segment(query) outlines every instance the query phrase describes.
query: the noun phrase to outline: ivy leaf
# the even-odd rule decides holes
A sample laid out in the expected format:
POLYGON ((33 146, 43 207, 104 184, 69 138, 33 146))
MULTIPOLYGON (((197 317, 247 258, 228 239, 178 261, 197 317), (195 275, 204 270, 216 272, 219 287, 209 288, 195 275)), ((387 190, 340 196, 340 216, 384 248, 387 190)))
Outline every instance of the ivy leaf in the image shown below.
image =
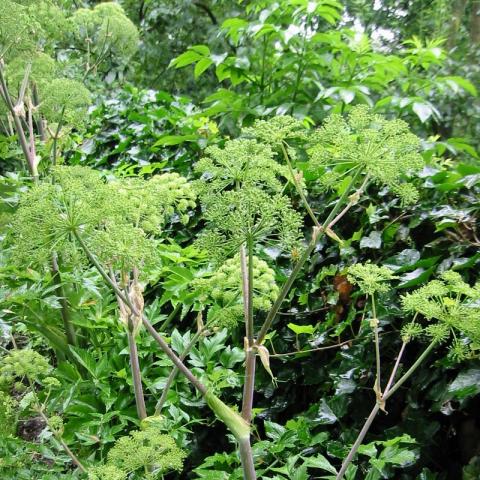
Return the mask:
POLYGON ((412 108, 413 112, 417 115, 422 123, 425 123, 433 114, 433 110, 430 105, 423 103, 418 102, 414 102, 412 108))
POLYGON ((302 334, 313 334, 315 331, 315 327, 311 325, 299 325, 292 323, 290 323, 286 326, 297 335, 302 334))
POLYGON ((398 254, 387 259, 383 263, 384 265, 394 271, 400 271, 411 266, 412 266, 420 260, 420 251, 413 249, 404 249, 398 254))
POLYGON ((305 464, 309 467, 316 468, 328 471, 329 472, 334 474, 338 474, 334 466, 330 463, 326 457, 320 454, 318 454, 314 457, 310 457, 305 459, 305 464))
POLYGON ((365 248, 380 249, 382 244, 382 241, 381 232, 376 231, 372 231, 368 236, 362 238, 360 242, 360 248, 365 248))
POLYGON ((448 386, 448 392, 452 394, 455 398, 459 399, 463 399, 478 394, 480 391, 480 369, 476 368, 472 368, 464 372, 461 372, 452 383, 448 386))

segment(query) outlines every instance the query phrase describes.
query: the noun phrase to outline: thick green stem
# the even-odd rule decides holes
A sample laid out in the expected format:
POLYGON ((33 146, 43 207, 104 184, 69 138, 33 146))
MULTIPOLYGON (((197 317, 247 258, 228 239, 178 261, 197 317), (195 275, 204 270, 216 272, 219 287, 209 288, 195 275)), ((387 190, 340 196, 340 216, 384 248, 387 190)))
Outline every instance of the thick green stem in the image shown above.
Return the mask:
POLYGON ((247 316, 246 333, 249 344, 253 343, 254 337, 254 320, 253 311, 254 313, 253 304, 253 281, 254 283, 253 274, 253 240, 250 236, 247 242, 248 265, 247 294, 247 304, 246 306, 248 315, 247 316))
POLYGON ((77 339, 74 325, 71 320, 70 310, 63 285, 60 272, 58 258, 57 254, 55 252, 52 256, 52 277, 53 281, 56 286, 56 292, 60 302, 61 308, 61 314, 68 343, 75 346, 77 345, 77 339))
POLYGON ((381 401, 377 401, 361 430, 349 453, 343 462, 340 470, 336 477, 336 480, 341 480, 345 474, 348 467, 356 454, 377 414, 382 406, 415 371, 426 358, 435 346, 437 341, 432 341, 405 374, 390 388, 394 380, 394 378, 399 366, 401 357, 405 348, 406 343, 403 343, 399 354, 383 396, 382 395, 381 401))
POLYGON ((323 224, 321 228, 314 226, 311 241, 294 267, 287 280, 283 286, 276 300, 268 313, 266 318, 257 337, 257 343, 260 344, 264 341, 265 337, 283 302, 290 290, 299 273, 310 256, 320 238, 324 235, 325 231, 332 222, 342 206, 357 182, 359 177, 362 173, 362 169, 357 169, 351 181, 339 199, 323 224))
MULTIPOLYGON (((174 367, 171 371, 168 377, 161 396, 157 403, 155 411, 155 415, 160 415, 168 396, 168 393, 175 379, 179 372, 179 368, 174 367)), ((190 352, 201 336, 205 330, 200 330, 194 335, 189 343, 185 348, 179 358, 183 362, 190 352)))
POLYGON ((304 192, 300 185, 296 176, 293 169, 290 158, 286 149, 283 141, 281 144, 282 151, 290 173, 292 180, 306 210, 314 223, 317 227, 321 227, 321 226, 317 218, 309 204, 304 192))
MULTIPOLYGON (((4 68, 3 61, 0 60, 0 84, 3 98, 12 116, 20 145, 28 166, 30 173, 35 180, 38 179, 38 172, 36 163, 36 159, 32 157, 22 124, 21 119, 13 102, 8 90, 4 75, 4 68)), ((28 79, 30 64, 25 73, 25 78, 28 79)))
POLYGON ((239 440, 239 452, 242 465, 243 472, 243 476, 244 480, 257 480, 255 469, 252 450, 249 437, 241 440, 239 440))
POLYGON ((373 316, 373 321, 372 319, 373 324, 375 343, 376 366, 376 370, 375 391, 377 395, 381 395, 381 358, 380 353, 379 326, 379 321, 377 317, 376 306, 374 295, 371 295, 372 308, 373 316))
MULTIPOLYGON (((143 390, 142 379, 137 346, 136 341, 136 330, 131 312, 129 312, 123 303, 123 301, 116 295, 121 317, 127 318, 127 324, 126 326, 129 351, 130 368, 132 376, 132 381, 138 417, 142 420, 147 417, 146 409, 143 390)), ((120 290, 115 274, 112 268, 110 268, 110 278, 113 284, 120 290)), ((127 291, 124 295, 128 296, 127 291)))
MULTIPOLYGON (((242 401, 242 417, 249 426, 252 421, 252 413, 255 381, 256 353, 254 349, 254 328, 253 305, 253 239, 249 238, 247 242, 247 259, 244 245, 240 250, 240 257, 242 277, 242 287, 246 333, 245 342, 245 373, 243 394, 242 401)), ((244 475, 244 479, 256 479, 253 456, 250 440, 250 434, 246 438, 239 439, 239 452, 241 459, 244 475)))
POLYGON ((207 395, 207 389, 205 385, 198 380, 188 368, 171 349, 165 340, 155 329, 150 323, 144 314, 140 313, 135 307, 130 300, 118 287, 111 279, 100 263, 92 253, 77 230, 74 230, 73 233, 87 256, 104 280, 113 290, 118 297, 129 307, 133 315, 141 316, 143 324, 147 330, 153 337, 156 342, 173 363, 187 378, 202 395, 207 395))
POLYGON ((242 417, 249 423, 251 423, 252 419, 253 400, 254 394, 255 374, 256 368, 256 352, 252 347, 248 347, 246 352, 245 365, 245 372, 244 387, 242 403, 242 417))
MULTIPOLYGON (((242 416, 249 424, 252 419, 253 400, 254 394, 256 354, 254 348, 254 329, 253 306, 253 242, 250 238, 247 243, 247 253, 248 257, 247 268, 247 278, 243 282, 247 287, 247 293, 244 292, 244 307, 246 314, 246 321, 245 362, 245 374, 243 395, 242 404, 242 416)), ((243 265, 242 272, 245 270, 243 265)))
POLYGON ((138 352, 134 333, 129 329, 127 332, 129 348, 130 364, 135 398, 138 417, 142 420, 147 417, 146 409, 143 390, 141 372, 139 362, 138 352))

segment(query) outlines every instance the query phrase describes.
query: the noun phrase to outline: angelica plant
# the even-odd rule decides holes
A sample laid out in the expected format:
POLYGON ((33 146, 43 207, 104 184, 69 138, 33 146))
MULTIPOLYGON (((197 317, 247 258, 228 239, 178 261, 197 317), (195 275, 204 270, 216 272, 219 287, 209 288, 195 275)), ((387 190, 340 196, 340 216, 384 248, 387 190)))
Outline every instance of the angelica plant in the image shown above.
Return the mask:
MULTIPOLYGON (((14 349, 2 358, 2 364, 0 368, 0 386, 11 390, 14 384, 16 389, 24 394, 16 406, 22 409, 29 408, 40 416, 60 446, 71 459, 72 463, 84 474, 87 470, 82 463, 69 447, 63 438, 63 420, 58 414, 48 415, 46 403, 50 395, 51 387, 60 387, 60 382, 54 377, 50 376, 52 368, 48 361, 39 353, 30 349, 18 349, 13 339, 14 349), (36 389, 42 385, 46 392, 44 401, 40 400, 36 389), (26 380, 27 386, 23 385, 26 380)), ((9 410, 4 413, 9 415, 11 421, 17 421, 13 417, 12 410, 14 403, 10 400, 3 403, 9 410)))
MULTIPOLYGON (((157 332, 143 312, 143 298, 137 284, 143 278, 138 273, 147 270, 148 261, 156 262, 155 256, 150 255, 158 244, 158 239, 143 230, 142 225, 147 220, 145 228, 151 228, 159 223, 159 218, 166 218, 178 209, 184 218, 193 198, 188 186, 175 174, 159 179, 153 179, 135 187, 132 203, 118 201, 125 200, 125 192, 129 190, 130 182, 123 183, 121 179, 106 184, 98 177, 92 182, 87 181, 96 172, 84 167, 57 167, 52 175, 58 180, 53 182, 53 178, 39 183, 33 190, 42 201, 41 206, 33 211, 30 204, 21 205, 15 216, 12 227, 13 252, 21 252, 29 230, 35 226, 32 220, 44 225, 32 241, 39 250, 36 259, 44 259, 60 246, 67 254, 68 261, 76 261, 77 266, 90 264, 94 266, 105 282, 112 288, 123 312, 121 316, 128 321, 128 328, 131 335, 136 333, 139 320, 179 371, 183 373, 205 399, 214 412, 227 426, 241 443, 248 441, 250 430, 248 424, 234 411, 213 394, 190 370, 170 348, 164 338, 157 332), (163 210, 157 211, 145 210, 144 206, 149 199, 155 201, 154 205, 163 205, 163 210), (109 230, 112 234, 123 232, 119 242, 115 243, 116 235, 105 235, 109 230), (172 196, 172 185, 178 185, 177 194, 172 196), (138 249, 139 236, 145 248, 138 249), (98 238, 108 240, 106 245, 98 238), (161 195, 169 191, 170 195, 161 195)), ((131 362, 137 402, 141 395, 140 375, 138 371, 138 358, 131 362)), ((140 402, 136 404, 140 418, 146 414, 140 402)))
POLYGON ((418 192, 408 180, 409 175, 421 169, 424 163, 419 153, 420 139, 411 132, 407 123, 399 119, 388 120, 380 115, 371 113, 367 106, 361 105, 352 108, 346 118, 336 113, 327 118, 323 126, 312 135, 310 151, 312 168, 322 171, 321 182, 327 185, 334 185, 348 172, 360 172, 372 182, 380 186, 386 186, 393 193, 398 196, 405 205, 414 204, 418 198, 418 192))
POLYGON ((108 62, 111 71, 115 71, 116 66, 123 66, 136 51, 138 44, 138 31, 117 3, 103 3, 92 10, 79 9, 69 19, 53 0, 43 0, 28 2, 5 0, 0 7, 0 98, 3 103, 0 113, 3 127, 9 135, 16 133, 30 173, 34 179, 38 177, 38 169, 44 144, 48 145, 52 162, 56 164, 59 143, 72 128, 81 129, 85 121, 87 109, 91 101, 89 90, 82 83, 86 76, 97 71, 100 64, 108 62), (56 52, 63 47, 65 51, 86 52, 77 57, 71 53, 68 63, 57 61, 56 52), (83 59, 86 65, 82 77, 74 63, 83 59))
MULTIPOLYGON (((421 141, 410 132, 407 124, 396 120, 390 121, 372 113, 365 106, 353 107, 346 119, 338 115, 331 115, 322 127, 315 131, 310 131, 299 121, 286 116, 258 122, 242 131, 243 138, 226 142, 224 149, 214 147, 207 150, 207 156, 196 165, 196 171, 202 177, 195 183, 207 223, 206 231, 199 238, 199 243, 210 252, 211 258, 217 261, 234 256, 237 252, 242 273, 246 360, 242 415, 247 422, 251 422, 254 388, 256 355, 260 357, 268 369, 268 352, 262 344, 281 306, 296 278, 320 239, 325 234, 338 241, 333 227, 360 199, 362 194, 371 183, 388 186, 406 204, 416 201, 416 190, 409 182, 409 174, 421 168, 424 162, 418 152, 421 141), (255 309, 253 294, 257 282, 253 273, 253 255, 259 247, 272 245, 295 252, 291 273, 277 295, 257 333, 255 329, 255 319, 261 311, 255 309), (309 203, 302 174, 296 167, 298 149, 303 157, 310 157, 309 168, 320 172, 320 186, 326 186, 325 177, 339 181, 347 176, 348 183, 323 223, 309 203), (284 195, 292 183, 313 223, 310 241, 306 247, 300 247, 300 228, 303 222, 301 215, 292 208, 290 197, 284 195)), ((239 445, 245 479, 257 478, 249 445, 239 445)), ((381 282, 371 285, 372 292, 382 289, 381 282)), ((381 270, 384 282, 391 279, 387 271, 381 270)), ((380 364, 378 351, 377 376, 380 385, 380 364)), ((378 325, 372 325, 378 340, 378 325)), ((373 277, 380 272, 372 271, 373 277)), ((228 286, 224 293, 228 297, 228 286)))
POLYGON ((380 346, 378 334, 378 319, 376 319, 375 293, 387 292, 390 288, 390 281, 395 278, 388 268, 368 264, 362 265, 358 264, 349 269, 349 279, 371 298, 373 317, 371 321, 375 334, 377 373, 374 387, 376 403, 346 458, 336 478, 341 480, 353 459, 379 410, 385 410, 386 402, 408 379, 425 360, 434 348, 443 343, 449 343, 449 355, 455 362, 478 357, 480 345, 480 285, 471 286, 464 281, 458 272, 446 271, 437 279, 401 297, 402 308, 406 315, 413 315, 412 320, 404 324, 401 331, 402 344, 387 384, 383 389, 380 380, 380 346), (406 346, 415 339, 427 340, 427 346, 410 367, 400 378, 396 378, 406 346))
POLYGON ((140 419, 145 418, 146 414, 135 340, 142 323, 144 274, 157 262, 156 253, 162 225, 177 212, 186 220, 188 210, 195 205, 194 194, 185 179, 176 174, 159 175, 147 181, 131 179, 120 179, 107 183, 93 170, 83 167, 56 167, 49 178, 35 185, 23 196, 12 224, 12 257, 18 265, 46 266, 53 252, 61 252, 63 263, 83 267, 88 266, 88 259, 75 236, 81 235, 90 251, 94 253, 110 273, 111 281, 129 296, 129 300, 136 305, 135 312, 117 296, 120 313, 120 319, 126 330, 129 342, 132 371, 137 408, 140 419))
POLYGON ((84 60, 85 77, 92 72, 95 73, 108 58, 122 65, 126 65, 130 58, 136 53, 139 43, 139 35, 135 26, 126 15, 122 7, 117 2, 104 2, 91 9, 83 8, 76 10, 71 18, 71 22, 73 26, 72 35, 75 45, 83 47, 87 54, 84 60))
POLYGON ((181 471, 187 453, 177 446, 174 439, 170 435, 160 433, 156 427, 150 427, 144 430, 133 431, 127 436, 120 437, 108 453, 107 462, 103 465, 90 469, 89 474, 89 480, 125 480, 132 477, 135 473, 146 475, 142 478, 154 479, 163 478, 163 474, 173 471, 181 471))

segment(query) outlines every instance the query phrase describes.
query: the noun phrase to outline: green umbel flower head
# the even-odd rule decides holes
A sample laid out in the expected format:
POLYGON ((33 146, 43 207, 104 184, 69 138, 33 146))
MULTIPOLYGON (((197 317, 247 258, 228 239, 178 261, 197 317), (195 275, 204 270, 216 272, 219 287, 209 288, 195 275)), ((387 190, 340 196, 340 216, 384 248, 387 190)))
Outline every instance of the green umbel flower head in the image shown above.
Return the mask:
POLYGON ((424 286, 402 297, 403 308, 406 312, 420 315, 429 321, 436 320, 437 322, 426 327, 424 332, 434 340, 445 341, 452 335, 454 339, 451 348, 452 356, 457 359, 461 359, 477 355, 480 348, 480 283, 473 287, 467 284, 457 272, 447 271, 441 275, 440 279, 431 281, 424 286))
POLYGON ((198 245, 208 251, 213 259, 222 260, 238 251, 239 247, 250 237, 254 242, 266 245, 275 245, 289 251, 297 245, 300 235, 300 229, 302 225, 302 217, 292 208, 289 198, 280 194, 271 195, 255 187, 247 187, 237 191, 232 190, 204 198, 205 217, 208 223, 205 231, 198 240, 198 245))
POLYGON ((83 45, 90 44, 91 52, 98 56, 108 53, 113 53, 117 60, 127 61, 137 51, 139 42, 139 35, 135 26, 126 15, 122 7, 117 2, 105 2, 99 4, 92 9, 83 8, 76 10, 71 19, 74 26, 74 35, 76 42, 83 45))
POLYGON ((147 428, 146 430, 134 431, 130 435, 122 437, 117 441, 108 454, 107 466, 114 466, 120 470, 129 474, 139 470, 146 471, 152 468, 156 475, 163 474, 172 471, 181 471, 183 467, 183 462, 186 457, 186 452, 179 448, 176 444, 174 439, 169 435, 159 433, 157 429, 153 428, 147 428))
POLYGON ((396 278, 391 270, 386 267, 376 265, 369 263, 357 264, 348 268, 348 280, 352 283, 359 286, 362 291, 368 295, 372 295, 376 293, 384 293, 390 290, 390 282, 396 278))
POLYGON ((126 480, 128 475, 125 471, 120 469, 114 465, 105 464, 107 465, 97 466, 89 469, 88 474, 88 480, 126 480))
POLYGON ((43 34, 40 24, 33 19, 30 15, 27 8, 11 0, 3 0, 0 3, 0 53, 2 57, 8 61, 28 52, 35 52, 37 43, 43 34))
POLYGON ((388 120, 380 115, 374 114, 364 105, 353 107, 346 118, 334 113, 325 120, 324 124, 313 136, 312 141, 313 145, 310 150, 312 167, 323 169, 326 175, 338 180, 339 173, 354 167, 359 168, 375 183, 387 186, 406 203, 413 203, 417 200, 418 194, 413 186, 405 182, 406 175, 422 168, 424 163, 419 151, 420 145, 420 139, 411 132, 407 123, 401 120, 388 120))
POLYGON ((175 214, 179 214, 182 221, 188 220, 187 212, 196 206, 195 200, 196 196, 191 186, 185 178, 175 173, 165 173, 161 175, 157 175, 146 181, 139 178, 125 178, 112 183, 111 187, 115 190, 115 196, 125 207, 123 214, 125 218, 119 220, 123 223, 128 223, 132 224, 148 233, 156 234, 167 221, 172 219, 175 214))
POLYGON ((6 67, 6 75, 8 84, 14 93, 18 91, 23 80, 27 64, 31 63, 31 72, 28 78, 41 88, 46 85, 54 79, 57 71, 57 63, 48 55, 41 52, 34 52, 34 54, 26 54, 11 60, 6 67))
POLYGON ((114 203, 108 187, 95 171, 85 167, 57 167, 52 170, 51 177, 35 185, 22 196, 19 207, 14 217, 11 231, 12 247, 12 259, 17 265, 30 266, 44 266, 50 264, 52 252, 56 251, 61 253, 66 262, 80 262, 77 246, 74 241, 72 233, 74 229, 80 229, 87 237, 93 234, 94 230, 111 216, 114 203))
MULTIPOLYGON (((204 303, 213 304, 214 308, 210 309, 207 319, 209 325, 216 327, 234 328, 244 315, 243 308, 242 275, 239 255, 227 260, 210 278, 196 280, 194 288, 201 291, 204 303)), ((254 256, 253 261, 253 305, 255 310, 268 311, 278 295, 279 289, 275 282, 275 273, 266 262, 254 256)))
POLYGON ((46 359, 42 355, 35 351, 30 349, 23 349, 21 350, 14 350, 10 353, 1 359, 0 372, 0 383, 7 384, 11 384, 17 378, 21 378, 25 376, 29 377, 34 381, 41 378, 49 373, 51 369, 51 367, 46 359))
POLYGON ((308 135, 308 131, 302 122, 290 116, 277 116, 267 120, 256 120, 252 127, 247 127, 242 130, 242 134, 253 137, 267 144, 271 144, 273 146, 277 146, 284 142, 292 139, 301 140, 306 140, 308 135))
POLYGON ((206 249, 214 260, 220 263, 237 252, 240 246, 248 240, 254 243, 275 244, 289 250, 299 241, 302 218, 292 207, 289 198, 282 194, 289 175, 287 167, 277 162, 273 151, 270 146, 252 139, 238 139, 226 142, 223 149, 216 146, 207 149, 208 156, 199 161, 195 167, 196 172, 202 176, 195 183, 195 188, 199 195, 207 222, 207 226, 199 241, 200 247, 206 249))
POLYGON ((83 84, 77 81, 64 78, 57 78, 48 83, 43 85, 40 91, 42 101, 40 110, 48 121, 53 123, 57 123, 61 122, 65 125, 79 128, 85 120, 88 107, 91 101, 90 92, 83 84))
POLYGON ((85 167, 54 167, 51 177, 35 185, 22 197, 19 208, 15 214, 11 231, 13 261, 21 265, 46 265, 50 262, 52 251, 61 254, 65 262, 80 264, 86 260, 80 251, 74 232, 78 232, 97 257, 113 268, 128 271, 154 261, 158 237, 165 222, 176 214, 188 217, 187 210, 195 205, 193 192, 185 179, 175 174, 158 175, 147 181, 126 179, 120 179, 107 183, 100 176, 98 172, 85 167))
POLYGON ((227 141, 223 150, 217 146, 211 146, 206 149, 207 156, 199 161, 195 166, 195 171, 202 177, 195 183, 195 187, 201 197, 215 193, 220 193, 230 188, 251 187, 265 188, 275 192, 280 192, 283 186, 282 177, 289 175, 286 167, 278 163, 274 158, 275 154, 268 145, 258 143, 254 140, 244 139, 227 141))

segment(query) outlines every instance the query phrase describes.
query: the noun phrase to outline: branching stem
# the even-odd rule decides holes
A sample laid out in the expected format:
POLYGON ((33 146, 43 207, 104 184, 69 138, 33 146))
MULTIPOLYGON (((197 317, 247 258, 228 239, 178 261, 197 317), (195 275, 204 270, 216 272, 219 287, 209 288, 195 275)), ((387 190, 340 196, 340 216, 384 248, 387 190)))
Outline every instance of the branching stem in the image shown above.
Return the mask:
POLYGON ((284 300, 288 294, 293 284, 301 270, 313 251, 320 238, 324 235, 325 231, 335 218, 343 204, 350 194, 362 172, 362 169, 357 169, 355 172, 351 181, 339 199, 323 224, 321 228, 315 227, 313 228, 311 241, 294 267, 287 280, 284 284, 279 294, 268 314, 257 337, 257 344, 262 344, 284 300))
POLYGON ((380 351, 379 328, 379 321, 377 317, 375 298, 373 294, 371 296, 373 319, 372 318, 374 334, 375 344, 376 370, 376 376, 375 385, 374 389, 379 399, 381 395, 381 360, 380 351))
POLYGON ((78 231, 74 229, 73 233, 80 245, 91 262, 95 267, 106 283, 112 288, 115 293, 130 309, 133 314, 141 316, 143 325, 152 336, 160 347, 173 363, 187 378, 204 397, 207 393, 207 388, 190 370, 171 349, 164 339, 155 329, 143 313, 139 313, 128 297, 112 281, 107 273, 88 247, 78 231))
MULTIPOLYGON (((156 406, 155 411, 155 415, 160 415, 168 397, 168 393, 173 383, 179 372, 179 368, 175 366, 171 371, 168 377, 161 396, 156 406)), ((204 332, 204 329, 199 329, 196 333, 192 338, 188 345, 184 349, 179 358, 183 362, 197 342, 204 332)))
POLYGON ((317 218, 309 204, 305 194, 299 182, 297 177, 294 173, 290 158, 285 145, 285 142, 282 142, 281 145, 282 151, 290 173, 292 180, 305 208, 315 225, 320 228, 321 226, 317 218))
POLYGON ((417 359, 405 374, 392 386, 394 379, 399 367, 401 357, 407 344, 403 343, 390 377, 388 384, 380 402, 378 399, 369 416, 365 422, 357 438, 347 456, 343 462, 340 470, 335 480, 341 480, 345 474, 348 467, 352 461, 363 441, 372 423, 382 406, 415 371, 426 358, 435 346, 437 341, 432 341, 417 359))

